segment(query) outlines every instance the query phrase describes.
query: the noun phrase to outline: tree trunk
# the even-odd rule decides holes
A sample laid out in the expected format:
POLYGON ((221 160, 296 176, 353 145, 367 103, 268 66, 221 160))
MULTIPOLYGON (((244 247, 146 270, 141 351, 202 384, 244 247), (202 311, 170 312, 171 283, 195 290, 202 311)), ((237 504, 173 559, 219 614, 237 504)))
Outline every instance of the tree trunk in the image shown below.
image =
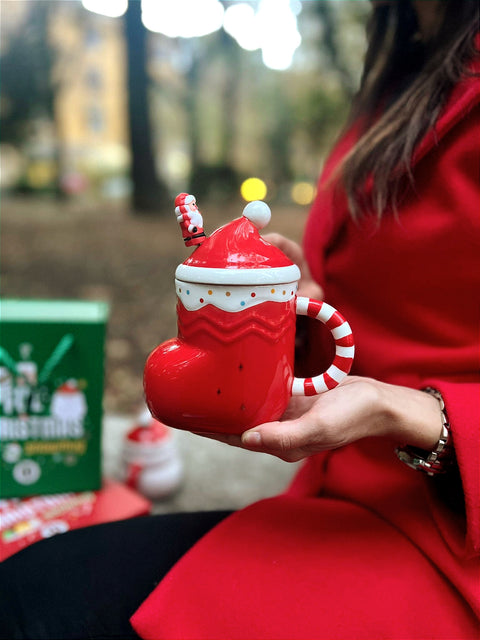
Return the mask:
POLYGON ((141 20, 141 3, 137 0, 130 0, 125 17, 125 26, 127 53, 128 116, 131 156, 131 176, 133 187, 132 201, 133 213, 155 214, 171 208, 171 199, 167 187, 160 179, 156 172, 153 139, 149 109, 148 91, 149 83, 147 72, 147 32, 141 20))

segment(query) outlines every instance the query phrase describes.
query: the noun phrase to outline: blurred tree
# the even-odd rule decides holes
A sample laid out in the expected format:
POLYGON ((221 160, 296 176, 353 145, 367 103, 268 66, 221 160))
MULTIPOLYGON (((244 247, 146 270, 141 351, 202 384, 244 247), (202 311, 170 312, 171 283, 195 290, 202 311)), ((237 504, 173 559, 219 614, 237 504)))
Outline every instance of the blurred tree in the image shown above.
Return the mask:
POLYGON ((265 126, 265 143, 268 150, 268 175, 277 188, 289 183, 294 178, 291 160, 291 145, 296 123, 294 117, 293 105, 294 105, 293 97, 288 89, 287 83, 283 86, 282 79, 277 76, 272 76, 273 82, 267 94, 262 100, 262 104, 268 116, 265 126))
POLYGON ((222 29, 218 32, 217 45, 217 55, 222 55, 224 69, 223 80, 223 85, 221 91, 221 102, 222 106, 221 110, 219 126, 221 131, 219 161, 223 164, 230 167, 234 167, 234 150, 236 134, 236 121, 239 99, 238 95, 239 91, 239 76, 241 72, 241 66, 242 50, 231 36, 222 29))
MULTIPOLYGON (((53 179, 51 185, 55 194, 60 197, 63 193, 59 186, 59 170, 61 150, 56 132, 55 109, 55 100, 60 84, 53 71, 56 59, 56 51, 49 36, 50 19, 56 4, 50 0, 40 2, 33 2, 26 5, 23 17, 17 24, 15 31, 8 34, 8 40, 2 51, 0 60, 1 68, 2 96, 0 114, 0 124, 3 142, 9 142, 19 147, 29 138, 32 124, 40 120, 50 126, 54 133, 50 160, 56 168, 52 173, 53 179)), ((2 14, 9 8, 1 3, 2 14)))
POLYGON ((190 159, 191 163, 190 190, 200 197, 213 197, 219 200, 227 200, 238 190, 239 184, 234 155, 236 133, 238 124, 237 117, 240 66, 242 52, 237 43, 221 28, 193 50, 191 65, 187 73, 186 82, 186 97, 185 104, 188 122, 188 133, 190 144, 190 159), (210 134, 204 127, 199 98, 206 75, 216 60, 221 64, 219 88, 215 98, 220 105, 216 122, 216 136, 219 142, 216 162, 208 163, 203 160, 201 152, 201 142, 203 137, 210 134))
POLYGON ((170 210, 171 204, 171 198, 165 183, 159 178, 155 164, 155 155, 152 142, 153 138, 149 108, 149 80, 147 72, 147 32, 141 20, 141 3, 137 0, 130 0, 124 19, 127 50, 128 117, 131 153, 131 175, 133 187, 132 202, 133 212, 140 214, 156 214, 165 209, 170 210))
POLYGON ((346 62, 343 53, 343 48, 341 44, 340 27, 332 2, 321 2, 308 3, 307 9, 323 24, 320 46, 327 54, 331 68, 335 70, 338 75, 343 89, 349 98, 353 97, 356 87, 356 79, 351 69, 346 62))
MULTIPOLYGON (((1 56, 2 104, 0 115, 3 142, 19 143, 25 139, 25 127, 32 118, 40 115, 54 121, 54 102, 56 87, 53 78, 53 69, 55 54, 48 37, 49 16, 53 3, 47 1, 33 3, 25 14, 24 20, 20 22, 16 33, 10 33, 7 45, 3 47, 1 56), (20 27, 23 31, 20 37, 20 27)), ((1 3, 1 13, 7 10, 5 3, 1 3)))
POLYGON ((343 3, 322 1, 304 3, 301 16, 303 29, 308 32, 308 41, 304 44, 309 53, 309 71, 302 74, 301 69, 292 80, 293 90, 295 97, 293 101, 292 116, 295 122, 294 129, 302 133, 305 152, 320 161, 331 146, 347 118, 352 98, 359 84, 365 40, 365 24, 370 8, 368 2, 348 2, 343 3))
MULTIPOLYGON (((168 152, 177 149, 187 154, 190 167, 189 189, 199 197, 222 201, 237 193, 241 179, 255 174, 274 184, 273 192, 286 193, 281 187, 296 178, 316 178, 319 162, 345 118, 350 99, 358 79, 356 65, 360 66, 358 35, 363 30, 354 28, 365 12, 357 11, 356 6, 367 2, 344 3, 348 5, 344 12, 336 9, 339 2, 304 2, 299 23, 303 39, 302 47, 291 70, 274 71, 264 66, 261 51, 245 51, 222 29, 205 37, 172 39, 157 34, 153 76, 156 83, 156 128, 168 152)), ((177 173, 173 179, 181 182, 184 178, 177 173)))

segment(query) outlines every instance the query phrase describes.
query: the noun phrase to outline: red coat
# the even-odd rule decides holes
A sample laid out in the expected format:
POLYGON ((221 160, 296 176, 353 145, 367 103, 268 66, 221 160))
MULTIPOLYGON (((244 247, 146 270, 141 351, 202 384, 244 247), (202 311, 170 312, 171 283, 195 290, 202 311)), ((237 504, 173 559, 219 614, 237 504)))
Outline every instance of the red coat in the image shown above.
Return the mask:
POLYGON ((414 163, 416 189, 405 194, 398 220, 387 215, 378 227, 371 219, 357 226, 348 215, 344 201, 322 185, 334 165, 351 143, 349 136, 339 144, 327 166, 306 228, 305 249, 314 277, 325 286, 325 299, 346 314, 356 337, 355 373, 419 389, 429 384, 442 392, 450 420, 465 500, 466 516, 451 510, 439 496, 435 480, 408 468, 396 459, 393 442, 373 438, 309 458, 285 495, 256 503, 230 517, 208 534, 177 564, 136 613, 132 622, 141 637, 155 639, 312 639, 371 640, 377 638, 408 640, 478 638, 480 606, 480 516, 479 473, 480 377, 479 373, 480 281, 480 97, 477 77, 457 86, 436 127, 419 146, 414 163))

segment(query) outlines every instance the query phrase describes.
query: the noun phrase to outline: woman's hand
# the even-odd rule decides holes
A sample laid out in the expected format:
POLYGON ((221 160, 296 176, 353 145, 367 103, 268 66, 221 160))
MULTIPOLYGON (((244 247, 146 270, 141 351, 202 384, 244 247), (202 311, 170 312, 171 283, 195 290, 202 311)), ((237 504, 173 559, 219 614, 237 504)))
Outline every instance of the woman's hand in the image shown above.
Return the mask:
POLYGON ((280 421, 261 424, 245 432, 240 436, 233 435, 203 434, 229 444, 274 455, 288 462, 295 462, 321 451, 338 448, 368 436, 388 436, 403 444, 408 444, 429 450, 433 449, 439 438, 442 426, 441 414, 437 400, 424 392, 404 387, 391 385, 368 378, 348 376, 338 387, 320 395, 308 397, 293 397, 287 411, 280 421))
POLYGON ((263 236, 266 241, 276 246, 300 268, 301 276, 299 283, 298 295, 308 297, 317 300, 323 300, 323 291, 320 286, 312 277, 301 246, 295 242, 278 233, 270 233, 263 236))

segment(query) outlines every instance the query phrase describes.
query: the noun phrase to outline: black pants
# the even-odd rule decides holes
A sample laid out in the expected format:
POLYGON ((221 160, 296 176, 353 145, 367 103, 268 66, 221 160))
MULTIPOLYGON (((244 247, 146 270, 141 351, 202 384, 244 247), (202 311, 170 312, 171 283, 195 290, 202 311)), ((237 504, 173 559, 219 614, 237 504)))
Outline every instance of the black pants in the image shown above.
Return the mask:
POLYGON ((216 511, 143 517, 76 530, 36 543, 0 563, 0 638, 7 640, 28 639, 32 640, 127 639, 138 637, 129 624, 129 618, 179 558, 199 539, 216 524, 228 515, 227 511, 216 511))

